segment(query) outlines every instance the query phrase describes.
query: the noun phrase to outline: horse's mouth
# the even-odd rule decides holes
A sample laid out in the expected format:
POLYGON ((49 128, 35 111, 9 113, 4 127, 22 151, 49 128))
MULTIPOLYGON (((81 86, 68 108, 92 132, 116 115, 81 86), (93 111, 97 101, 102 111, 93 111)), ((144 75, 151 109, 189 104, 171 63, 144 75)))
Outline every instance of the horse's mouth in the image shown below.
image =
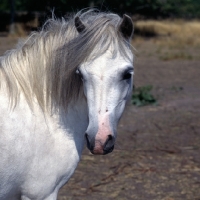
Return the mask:
POLYGON ((94 149, 90 149, 88 148, 92 154, 97 155, 104 155, 108 154, 112 152, 114 148, 114 144, 111 148, 107 149, 102 149, 104 150, 95 148, 94 149))

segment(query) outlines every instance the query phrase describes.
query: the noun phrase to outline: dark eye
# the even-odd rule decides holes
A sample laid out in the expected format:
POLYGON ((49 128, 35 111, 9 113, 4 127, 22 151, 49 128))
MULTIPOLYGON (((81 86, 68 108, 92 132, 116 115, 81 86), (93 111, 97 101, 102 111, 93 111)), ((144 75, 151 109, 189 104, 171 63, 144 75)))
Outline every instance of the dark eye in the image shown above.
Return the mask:
POLYGON ((124 72, 123 79, 123 80, 130 79, 132 77, 132 73, 130 72, 126 72, 125 74, 124 72))

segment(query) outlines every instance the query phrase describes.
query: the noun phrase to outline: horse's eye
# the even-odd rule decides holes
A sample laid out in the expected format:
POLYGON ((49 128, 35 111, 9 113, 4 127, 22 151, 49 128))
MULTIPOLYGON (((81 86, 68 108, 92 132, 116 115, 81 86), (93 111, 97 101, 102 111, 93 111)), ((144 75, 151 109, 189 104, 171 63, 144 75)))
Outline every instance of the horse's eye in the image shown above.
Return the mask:
POLYGON ((132 73, 128 72, 126 72, 123 76, 123 80, 130 79, 132 75, 132 73))

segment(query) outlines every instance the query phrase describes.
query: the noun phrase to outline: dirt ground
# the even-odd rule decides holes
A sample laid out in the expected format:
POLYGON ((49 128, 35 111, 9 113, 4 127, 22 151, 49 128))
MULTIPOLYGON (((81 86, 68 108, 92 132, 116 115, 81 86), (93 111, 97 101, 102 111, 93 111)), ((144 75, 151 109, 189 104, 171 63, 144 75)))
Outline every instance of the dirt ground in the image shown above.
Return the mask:
MULTIPOLYGON (((173 48, 159 43, 154 39, 141 39, 132 42, 136 48, 135 71, 134 83, 136 87, 151 85, 153 86, 153 93, 157 100, 157 105, 141 107, 136 107, 130 104, 128 105, 119 125, 117 142, 114 152, 105 156, 97 156, 91 155, 85 147, 82 158, 73 176, 68 183, 60 190, 58 200, 109 200, 113 199, 122 200, 130 199, 137 200, 200 200, 200 53, 200 47, 195 47, 173 48)), ((0 39, 0 55, 6 50, 11 48, 17 39, 2 37, 0 39)))

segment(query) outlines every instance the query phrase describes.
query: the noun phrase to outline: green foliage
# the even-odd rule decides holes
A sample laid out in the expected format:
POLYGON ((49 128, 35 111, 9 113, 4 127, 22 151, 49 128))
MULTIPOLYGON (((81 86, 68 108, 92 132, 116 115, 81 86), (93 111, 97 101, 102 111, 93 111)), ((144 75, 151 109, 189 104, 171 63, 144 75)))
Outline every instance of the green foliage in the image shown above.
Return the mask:
MULTIPOLYGON (((15 3, 15 7, 17 11, 45 11, 55 9, 56 12, 59 12, 76 11, 79 9, 91 6, 94 6, 102 10, 109 10, 120 13, 128 12, 128 13, 144 15, 145 16, 157 18, 158 17, 184 17, 188 18, 195 17, 200 17, 200 0, 141 0, 95 0, 97 1, 92 0, 88 0, 80 1, 76 0, 72 1, 68 0, 13 0, 15 3)), ((9 11, 10 5, 11 0, 0 0, 0 11, 9 11)))
POLYGON ((150 85, 146 86, 136 88, 132 96, 132 104, 133 104, 137 106, 143 106, 151 104, 156 104, 157 101, 156 100, 152 94, 151 95, 151 91, 153 87, 150 85))
POLYGON ((172 0, 168 0, 162 1, 160 0, 161 4, 161 10, 160 8, 161 14, 165 15, 163 16, 181 17, 187 18, 196 17, 200 17, 200 0, 175 0, 177 1, 172 0))
MULTIPOLYGON (((69 11, 76 11, 83 8, 87 7, 94 6, 102 10, 110 10, 115 12, 122 13, 126 12, 134 14, 138 14, 153 18, 164 17, 186 17, 184 18, 200 17, 200 0, 114 0, 83 0, 85 1, 77 0, 72 1, 70 0, 13 0, 15 3, 15 9, 18 11, 45 11, 55 9, 56 12, 65 13, 69 11)), ((0 11, 9 11, 10 5, 11 0, 0 0, 0 11)))
MULTIPOLYGON (((16 10, 19 11, 43 11, 52 10, 54 9, 59 11, 60 12, 73 11, 77 11, 77 9, 85 8, 90 6, 90 0, 83 0, 85 1, 77 0, 73 1, 67 0, 14 0, 16 10)), ((6 11, 10 9, 10 1, 8 0, 0 0, 0 11, 6 11)))
MULTIPOLYGON (((185 18, 200 17, 200 0, 114 0, 116 1, 110 0, 105 0, 104 3, 105 7, 109 7, 107 8, 122 13, 127 12, 134 14, 138 14, 149 17, 153 18, 164 17, 183 17, 185 18)), ((102 5, 102 0, 97 0, 94 4, 98 6, 102 5)))
POLYGON ((1 0, 0 3, 0 11, 5 11, 9 10, 9 1, 7 0, 1 0))

